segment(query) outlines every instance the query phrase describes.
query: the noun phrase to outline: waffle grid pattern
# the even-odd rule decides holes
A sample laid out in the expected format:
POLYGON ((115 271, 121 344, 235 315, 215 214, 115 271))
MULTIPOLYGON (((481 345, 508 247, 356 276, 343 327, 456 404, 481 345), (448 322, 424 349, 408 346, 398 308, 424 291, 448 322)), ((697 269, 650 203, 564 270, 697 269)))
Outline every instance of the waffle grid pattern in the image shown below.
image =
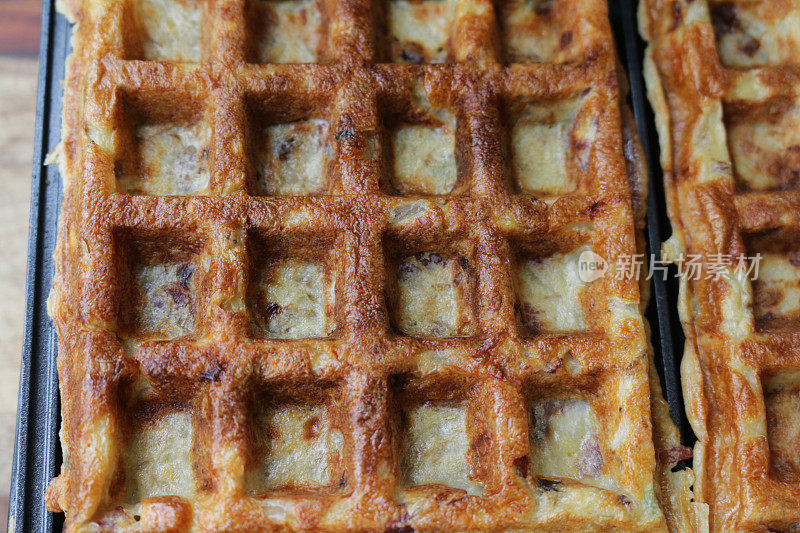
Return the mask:
POLYGON ((651 101, 658 117, 670 215, 675 235, 668 247, 674 261, 683 253, 702 255, 705 276, 717 259, 762 254, 756 282, 728 267, 721 279, 704 279, 682 282, 681 313, 687 338, 683 367, 687 411, 698 438, 693 463, 697 479, 694 489, 696 500, 709 507, 700 514, 708 513, 712 531, 795 531, 800 523, 800 488, 796 457, 800 350, 793 287, 797 278, 795 257, 798 231, 797 161, 791 159, 796 128, 793 122, 800 86, 797 60, 800 44, 795 21, 800 14, 798 2, 676 2, 649 0, 641 5, 642 32, 650 42, 646 66, 651 101), (774 274, 780 265, 791 270, 786 276, 774 274))
POLYGON ((636 248, 622 137, 616 60, 604 2, 545 2, 575 30, 559 37, 558 62, 504 65, 503 36, 489 0, 459 0, 456 5, 443 65, 386 64, 385 15, 377 4, 356 0, 325 3, 319 64, 254 64, 244 1, 220 0, 208 5, 202 21, 201 61, 196 64, 145 60, 131 2, 85 2, 69 6, 79 25, 68 79, 62 166, 70 181, 62 221, 53 309, 59 335, 66 469, 49 489, 50 506, 66 510, 68 531, 94 524, 102 529, 183 530, 193 524, 204 530, 473 530, 608 527, 638 530, 665 527, 654 482, 656 464, 651 432, 646 345, 635 280, 598 279, 585 333, 527 332, 518 316, 513 267, 521 256, 543 257, 580 241, 611 262, 636 248), (504 163, 507 138, 503 109, 511 101, 551 102, 578 96, 597 126, 586 178, 573 194, 539 199, 515 191, 504 163), (250 494, 245 474, 253 467, 253 406, 294 404, 335 405, 330 423, 342 432, 342 477, 320 482, 316 488, 283 488, 250 494), (208 186, 197 194, 182 196, 125 194, 119 190, 119 151, 129 151, 133 117, 172 121, 193 117, 208 126, 208 186), (393 113, 414 121, 409 111, 413 84, 422 84, 429 98, 453 110, 457 126, 457 184, 450 195, 399 195, 388 186, 385 131, 393 113), (319 338, 265 339, 254 329, 248 294, 264 260, 300 257, 321 263, 334 280, 330 335, 319 338), (583 397, 599 415, 605 473, 617 483, 615 491, 565 480, 545 480, 530 470, 528 427, 532 400, 583 397), (459 263, 472 283, 466 290, 473 326, 454 338, 418 338, 401 331, 388 292, 403 257, 432 252, 459 263), (251 131, 255 115, 279 123, 311 118, 328 121, 333 154, 322 193, 296 196, 256 195, 251 131), (139 413, 187 413, 192 426, 193 494, 127 501, 122 456, 139 413), (399 455, 413 405, 453 405, 465 411, 469 478, 479 495, 441 483, 408 486, 399 455), (140 331, 130 287, 139 266, 179 263, 176 292, 195 304, 186 335, 167 340, 162 333, 140 331))

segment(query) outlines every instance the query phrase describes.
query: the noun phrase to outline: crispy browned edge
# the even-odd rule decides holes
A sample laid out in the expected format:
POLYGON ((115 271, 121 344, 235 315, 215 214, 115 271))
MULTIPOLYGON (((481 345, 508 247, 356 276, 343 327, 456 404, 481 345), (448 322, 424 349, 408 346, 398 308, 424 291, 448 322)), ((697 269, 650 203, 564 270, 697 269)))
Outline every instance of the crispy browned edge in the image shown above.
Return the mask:
MULTIPOLYGON (((652 343, 651 326, 645 318, 644 322, 648 341, 649 376, 654 447, 658 459, 656 471, 656 485, 660 500, 666 516, 669 529, 673 532, 692 532, 697 531, 692 504, 691 484, 695 478, 690 468, 673 472, 674 463, 666 459, 674 450, 683 453, 680 434, 670 414, 669 406, 665 400, 659 376, 656 367, 654 348, 652 343)), ((648 187, 647 161, 640 140, 633 114, 624 102, 622 106, 623 132, 623 139, 633 206, 634 221, 636 226, 637 252, 646 256, 646 223, 648 187)), ((650 283, 643 274, 640 278, 640 311, 644 314, 650 298, 650 283)), ((627 85, 624 74, 620 74, 622 87, 627 85)))

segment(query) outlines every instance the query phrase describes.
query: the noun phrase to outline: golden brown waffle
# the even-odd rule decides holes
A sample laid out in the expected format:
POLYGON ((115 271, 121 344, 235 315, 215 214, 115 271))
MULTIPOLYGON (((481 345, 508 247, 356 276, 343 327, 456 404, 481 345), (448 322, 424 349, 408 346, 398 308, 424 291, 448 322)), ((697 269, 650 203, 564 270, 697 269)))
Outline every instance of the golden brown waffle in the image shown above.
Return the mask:
POLYGON ((647 82, 659 129, 670 215, 674 234, 667 247, 674 261, 695 253, 703 266, 702 272, 682 281, 680 310, 687 340, 682 370, 688 414, 698 438, 693 463, 697 479, 694 488, 699 512, 706 512, 712 531, 797 531, 800 527, 800 320, 798 249, 800 233, 798 182, 800 178, 800 4, 796 1, 645 1, 640 12, 642 31, 650 43, 646 63, 647 82), (761 256, 736 269, 739 257, 755 257, 761 256))
POLYGON ((642 162, 629 127, 624 142, 617 69, 606 7, 602 1, 491 2, 487 0, 341 1, 142 0, 115 2, 84 1, 67 6, 78 24, 66 84, 62 170, 67 182, 51 308, 58 331, 65 467, 48 492, 48 507, 67 512, 67 530, 344 531, 651 530, 682 523, 686 474, 671 475, 678 440, 658 399, 651 417, 648 351, 636 280, 608 276, 589 282, 579 276, 577 257, 589 250, 612 262, 636 251, 636 230, 625 168, 642 162))

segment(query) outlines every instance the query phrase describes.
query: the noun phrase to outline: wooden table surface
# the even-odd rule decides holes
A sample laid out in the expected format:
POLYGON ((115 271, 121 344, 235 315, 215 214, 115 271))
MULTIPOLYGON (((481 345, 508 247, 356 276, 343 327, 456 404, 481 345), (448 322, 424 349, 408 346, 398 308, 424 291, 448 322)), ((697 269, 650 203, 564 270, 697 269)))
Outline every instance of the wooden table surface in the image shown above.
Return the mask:
POLYGON ((0 426, 0 531, 5 531, 15 429, 20 356, 23 330, 29 201, 32 163, 40 4, 39 0, 0 0, 0 123, 4 124, 0 131, 0 426))

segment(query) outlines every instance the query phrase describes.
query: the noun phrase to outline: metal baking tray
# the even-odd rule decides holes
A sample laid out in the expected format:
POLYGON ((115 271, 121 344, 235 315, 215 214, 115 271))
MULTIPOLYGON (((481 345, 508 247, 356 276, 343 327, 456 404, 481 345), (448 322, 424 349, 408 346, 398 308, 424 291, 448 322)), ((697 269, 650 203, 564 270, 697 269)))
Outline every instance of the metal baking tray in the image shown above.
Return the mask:
POLYGON ((56 165, 45 166, 46 156, 60 141, 62 89, 71 30, 65 17, 55 13, 55 1, 43 0, 39 56, 39 67, 30 214, 25 318, 16 433, 10 494, 8 532, 29 532, 62 531, 63 515, 49 514, 44 505, 44 492, 61 463, 61 451, 58 442, 60 415, 56 361, 56 334, 46 309, 46 302, 52 283, 54 268, 52 257, 56 240, 58 215, 62 196, 62 183, 56 165))
MULTIPOLYGON (((44 505, 44 493, 50 481, 57 473, 62 460, 58 437, 60 410, 56 360, 57 349, 55 331, 46 309, 46 302, 52 283, 54 268, 52 258, 56 239, 57 223, 62 195, 62 183, 57 167, 44 165, 47 155, 59 143, 61 127, 62 86, 71 30, 66 18, 55 11, 55 0, 43 0, 31 201, 24 339, 21 368, 17 424, 9 508, 9 531, 26 532, 62 531, 63 515, 48 512, 44 505)), ((658 154, 658 146, 652 113, 646 101, 642 70, 643 45, 636 28, 636 0, 610 0, 611 21, 616 35, 620 58, 626 67, 631 85, 630 103, 633 109, 649 165, 649 188, 647 226, 649 252, 660 251, 660 243, 668 237, 670 225, 667 218, 658 154)), ((679 375, 683 336, 677 313, 677 283, 673 270, 668 280, 653 279, 647 317, 651 325, 657 365, 672 416, 681 431, 685 444, 691 444, 694 438, 684 412, 679 375)))

